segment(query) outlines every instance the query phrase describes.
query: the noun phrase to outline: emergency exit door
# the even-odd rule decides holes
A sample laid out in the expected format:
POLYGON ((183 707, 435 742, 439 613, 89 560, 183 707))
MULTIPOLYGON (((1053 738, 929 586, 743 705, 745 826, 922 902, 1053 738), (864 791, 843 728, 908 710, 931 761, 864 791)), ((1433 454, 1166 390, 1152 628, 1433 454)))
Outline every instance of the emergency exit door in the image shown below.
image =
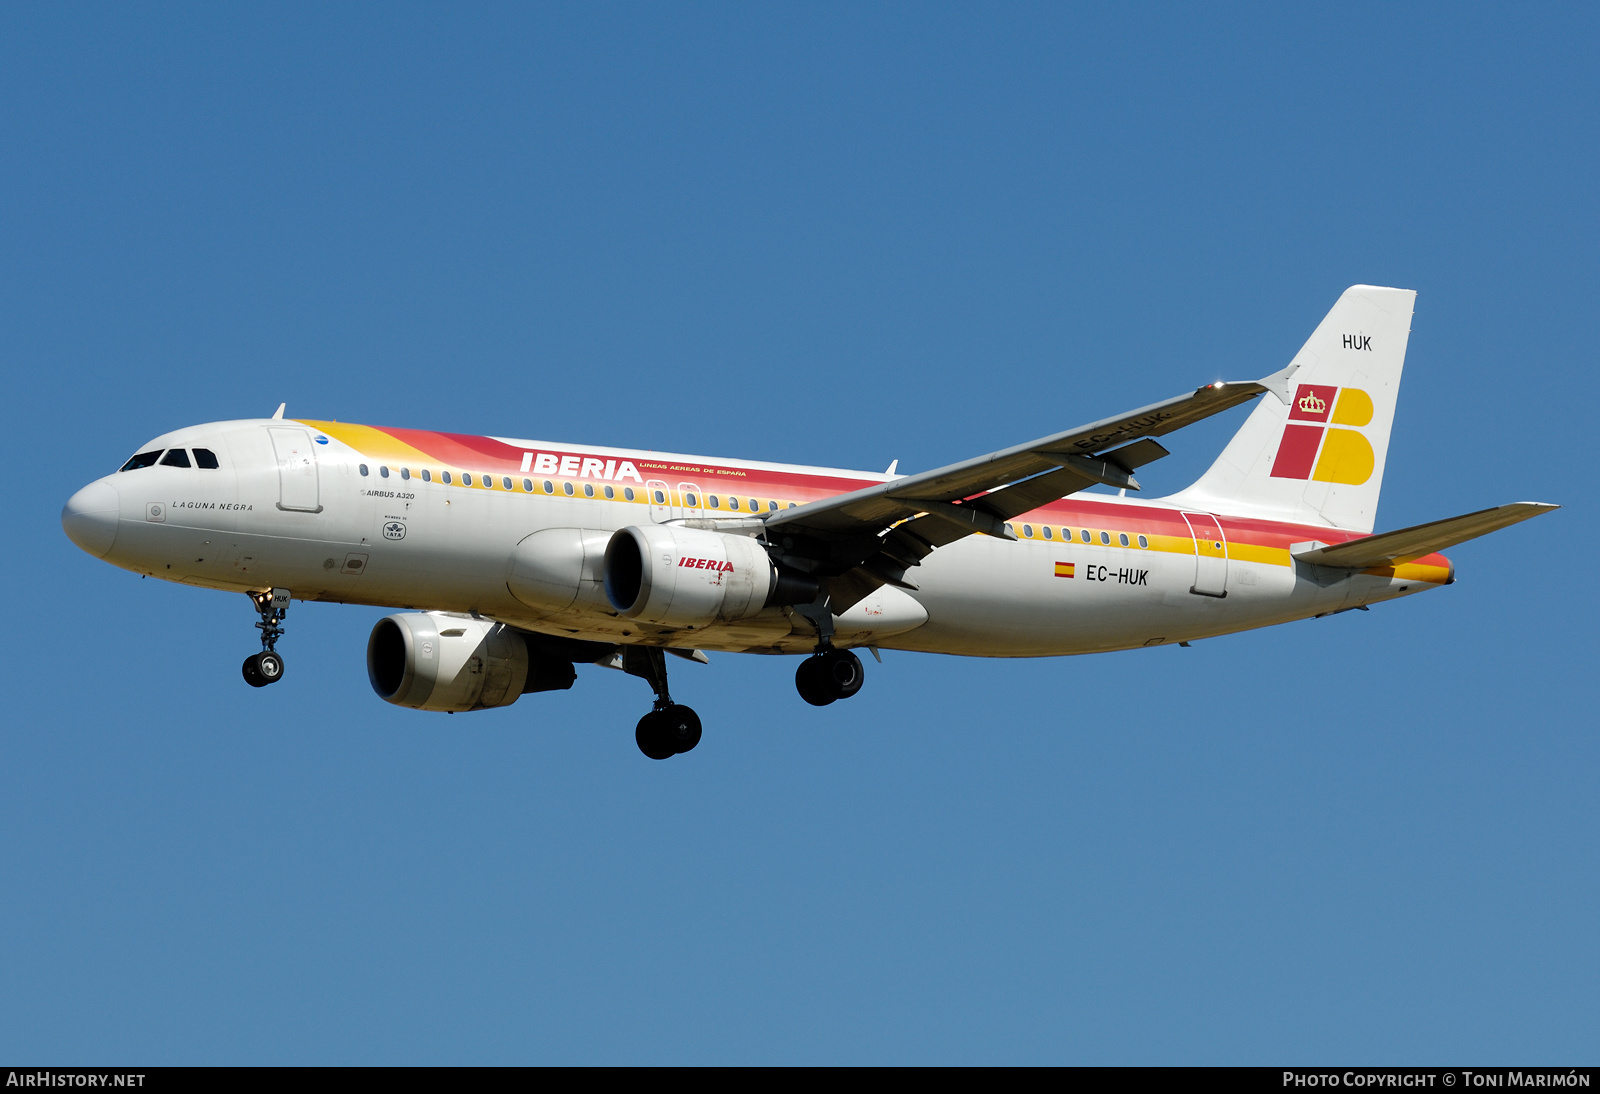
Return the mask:
POLYGON ((650 480, 645 483, 652 522, 663 523, 673 518, 671 489, 666 482, 658 480, 650 480))

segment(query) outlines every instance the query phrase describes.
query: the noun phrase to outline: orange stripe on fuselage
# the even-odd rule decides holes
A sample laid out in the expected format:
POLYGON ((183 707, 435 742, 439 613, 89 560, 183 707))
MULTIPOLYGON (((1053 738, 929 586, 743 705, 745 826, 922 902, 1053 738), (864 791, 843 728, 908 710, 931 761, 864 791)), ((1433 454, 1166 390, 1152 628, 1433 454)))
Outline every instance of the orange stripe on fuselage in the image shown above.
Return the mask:
MULTIPOLYGON (((374 427, 348 423, 301 420, 303 425, 321 431, 375 460, 402 466, 522 475, 521 464, 525 451, 606 460, 630 460, 643 477, 667 480, 672 487, 685 480, 695 481, 701 491, 803 504, 881 483, 881 478, 761 468, 735 462, 701 458, 664 458, 658 453, 613 449, 605 454, 573 445, 526 447, 487 437, 420 430, 374 427)), ((1099 533, 1145 535, 1152 550, 1193 554, 1193 536, 1179 509, 1157 508, 1076 494, 1012 519, 1019 531, 1024 523, 1095 532, 1092 545, 1073 539, 1074 546, 1099 546, 1099 533)), ((1228 557, 1237 561, 1291 567, 1290 545, 1316 540, 1333 545, 1365 537, 1324 527, 1215 514, 1225 534, 1228 557)), ((1393 567, 1368 569, 1366 574, 1441 584, 1451 581, 1454 569, 1448 559, 1437 553, 1393 567)), ((1062 548, 1065 542, 1034 540, 1062 548)))

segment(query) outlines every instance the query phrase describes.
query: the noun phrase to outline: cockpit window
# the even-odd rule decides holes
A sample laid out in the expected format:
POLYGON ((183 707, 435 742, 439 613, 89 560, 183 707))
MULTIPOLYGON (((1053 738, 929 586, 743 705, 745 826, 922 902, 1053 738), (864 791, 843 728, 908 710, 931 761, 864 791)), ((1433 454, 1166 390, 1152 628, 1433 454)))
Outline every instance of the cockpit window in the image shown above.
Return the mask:
POLYGON ((186 449, 176 448, 169 450, 161 462, 162 466, 182 467, 187 468, 191 465, 186 449))
POLYGON ((219 464, 218 458, 212 450, 201 448, 195 448, 193 454, 196 466, 202 469, 219 469, 219 464))
POLYGON ((127 462, 120 470, 124 472, 154 466, 161 455, 163 450, 153 450, 153 451, 137 454, 131 458, 127 462))

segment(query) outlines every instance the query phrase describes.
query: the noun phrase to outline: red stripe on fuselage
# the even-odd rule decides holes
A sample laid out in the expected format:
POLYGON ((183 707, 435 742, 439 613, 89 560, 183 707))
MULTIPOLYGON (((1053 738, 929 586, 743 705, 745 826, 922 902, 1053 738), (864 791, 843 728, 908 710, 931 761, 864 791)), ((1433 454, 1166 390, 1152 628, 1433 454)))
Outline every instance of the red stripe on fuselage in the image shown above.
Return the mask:
MULTIPOLYGON (((805 503, 880 484, 882 479, 768 470, 715 461, 665 458, 656 453, 620 450, 601 456, 592 449, 571 446, 513 445, 487 437, 381 426, 382 431, 449 466, 465 470, 519 473, 523 453, 529 451, 587 459, 630 460, 644 477, 666 480, 675 488, 679 481, 695 481, 702 492, 805 503)), ((1030 523, 1185 538, 1192 534, 1180 511, 1078 496, 1054 502, 1012 519, 1014 524, 1030 523)), ((1294 543, 1318 540, 1331 546, 1365 536, 1320 526, 1292 524, 1216 514, 1229 542, 1285 549, 1294 543)), ((1448 566, 1442 555, 1430 555, 1418 562, 1448 566)))

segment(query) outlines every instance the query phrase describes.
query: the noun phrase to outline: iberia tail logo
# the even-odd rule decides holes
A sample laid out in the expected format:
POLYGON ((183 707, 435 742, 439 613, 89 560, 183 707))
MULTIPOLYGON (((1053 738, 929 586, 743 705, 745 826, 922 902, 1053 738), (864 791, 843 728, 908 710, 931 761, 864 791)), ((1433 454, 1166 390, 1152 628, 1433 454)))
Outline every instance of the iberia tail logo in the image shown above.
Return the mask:
POLYGON ((1270 475, 1274 477, 1357 485, 1364 484, 1372 475, 1375 465, 1375 454, 1370 442, 1357 428, 1330 428, 1334 426, 1364 427, 1371 423, 1374 410, 1370 396, 1364 390, 1331 386, 1302 384, 1298 388, 1290 407, 1289 418, 1270 475))

